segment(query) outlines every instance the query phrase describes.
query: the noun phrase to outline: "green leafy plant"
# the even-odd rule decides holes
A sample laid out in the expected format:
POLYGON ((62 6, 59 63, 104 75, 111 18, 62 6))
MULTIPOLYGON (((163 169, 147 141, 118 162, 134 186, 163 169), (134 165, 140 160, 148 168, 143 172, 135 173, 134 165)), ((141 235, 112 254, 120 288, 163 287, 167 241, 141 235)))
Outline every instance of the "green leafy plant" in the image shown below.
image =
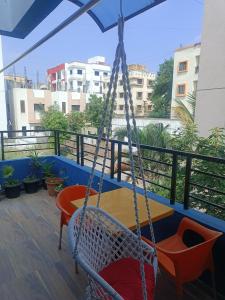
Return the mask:
POLYGON ((45 160, 44 159, 41 163, 42 172, 43 176, 43 178, 54 177, 54 174, 52 169, 53 169, 54 162, 48 162, 45 160))
POLYGON ((56 186, 55 190, 57 193, 64 189, 64 184, 60 184, 56 186))
POLYGON ((6 186, 10 186, 14 185, 19 184, 19 180, 17 179, 12 178, 15 171, 16 170, 12 167, 14 166, 9 165, 5 165, 2 170, 2 174, 4 179, 5 179, 5 184, 6 186))

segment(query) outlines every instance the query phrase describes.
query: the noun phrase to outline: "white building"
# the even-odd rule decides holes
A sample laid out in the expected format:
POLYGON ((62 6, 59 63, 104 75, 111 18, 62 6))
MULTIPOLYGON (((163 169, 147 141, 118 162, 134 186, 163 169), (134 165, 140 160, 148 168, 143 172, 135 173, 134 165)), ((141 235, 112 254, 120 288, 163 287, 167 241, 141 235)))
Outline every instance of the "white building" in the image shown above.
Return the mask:
MULTIPOLYGON (((151 98, 153 90, 153 84, 155 80, 156 76, 155 74, 148 71, 145 67, 146 66, 134 64, 128 66, 129 70, 129 77, 130 83, 133 102, 135 111, 135 115, 138 117, 147 117, 152 109, 152 105, 151 98)), ((123 85, 122 76, 120 73, 118 82, 117 93, 116 106, 114 110, 117 117, 124 116, 125 112, 124 96, 123 89, 123 85)))
POLYGON ((197 92, 197 97, 195 119, 200 135, 205 136, 210 134, 209 130, 216 127, 225 128, 225 78, 224 74, 225 66, 225 20, 224 16, 225 6, 225 1, 221 0, 213 1, 209 0, 205 0, 204 18, 202 40, 200 65, 199 80, 197 92))
POLYGON ((81 112, 85 110, 86 102, 85 98, 80 97, 79 93, 74 92, 62 91, 58 91, 52 92, 48 90, 29 89, 23 88, 13 88, 9 91, 7 100, 8 106, 8 110, 9 118, 12 124, 12 129, 17 130, 29 130, 40 129, 41 112, 46 111, 49 106, 56 104, 62 112, 66 114, 72 111, 81 111, 81 112))
POLYGON ((48 69, 48 80, 49 86, 52 91, 68 91, 75 92, 80 94, 84 94, 87 102, 91 94, 95 94, 99 96, 103 96, 103 92, 104 84, 109 80, 111 72, 111 67, 106 64, 105 57, 97 56, 92 58, 88 59, 87 63, 83 62, 76 61, 69 63, 65 63, 55 67, 48 69))
POLYGON ((176 99, 181 99, 188 108, 190 108, 188 102, 186 101, 188 94, 195 94, 197 90, 199 66, 201 47, 200 43, 195 44, 184 47, 182 47, 176 50, 174 54, 174 60, 173 83, 172 93, 171 110, 171 118, 176 118, 174 111, 176 105, 176 99))
MULTIPOLYGON (((4 73, 0 73, 0 110, 1 114, 0 121, 0 130, 7 130, 7 118, 6 107, 5 90, 4 77, 4 73)), ((3 59, 2 50, 2 46, 1 35, 0 37, 0 69, 4 68, 3 67, 3 59)))

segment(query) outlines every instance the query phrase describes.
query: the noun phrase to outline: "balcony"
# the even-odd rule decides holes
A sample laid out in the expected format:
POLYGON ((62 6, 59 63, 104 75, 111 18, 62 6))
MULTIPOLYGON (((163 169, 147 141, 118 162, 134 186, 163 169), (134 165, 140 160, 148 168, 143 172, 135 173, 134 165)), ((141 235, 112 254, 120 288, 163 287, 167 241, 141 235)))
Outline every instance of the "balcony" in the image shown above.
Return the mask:
MULTIPOLYGON (((1 299, 84 299, 84 292, 86 284, 86 276, 82 271, 76 276, 71 254, 67 244, 66 228, 64 228, 62 250, 57 249, 59 222, 59 213, 55 205, 55 199, 48 196, 46 190, 40 189, 36 194, 28 195, 23 192, 20 198, 7 200, 2 193, 0 205, 1 224, 0 228, 1 238, 0 242, 2 279, 0 287, 1 299)), ((141 145, 146 181, 149 189, 148 196, 153 199, 174 209, 174 215, 153 223, 157 241, 164 239, 175 232, 179 223, 183 216, 187 216, 209 227, 225 232, 224 202, 218 203, 218 196, 223 199, 225 191, 206 186, 194 181, 194 174, 198 173, 199 178, 210 177, 212 181, 225 180, 219 171, 225 163, 223 159, 210 157, 173 150, 141 145), (218 174, 213 174, 205 170, 206 163, 218 165, 218 174), (179 173, 182 173, 183 183, 183 191, 177 190, 179 173), (166 180, 160 181, 161 176, 166 180)), ((12 164, 16 169, 15 177, 21 179, 28 175, 30 160, 28 156, 31 150, 35 149, 50 162, 54 162, 54 172, 59 176, 63 171, 66 181, 66 185, 79 184, 87 184, 93 157, 96 141, 96 137, 88 135, 76 134, 70 132, 46 131, 27 131, 26 136, 22 136, 22 132, 1 132, 1 168, 6 164, 12 164)), ((129 162, 127 158, 127 143, 111 139, 107 161, 107 165, 103 188, 104 192, 124 187, 131 188, 130 179, 129 162)), ((219 294, 225 295, 224 283, 225 279, 225 240, 224 235, 217 241, 214 250, 214 258, 216 269, 217 290, 219 294)), ((205 299, 212 299, 212 294, 207 273, 197 281, 185 285, 184 300, 205 299)), ((173 283, 164 273, 160 273, 155 300, 175 299, 175 289, 173 283)), ((103 139, 97 163, 98 169, 95 174, 94 187, 98 191, 99 174, 102 166, 102 159, 105 143, 103 139)), ((143 227, 142 234, 147 236, 147 229, 143 227)), ((136 162, 137 178, 138 180, 138 162, 136 162)), ((143 193, 141 185, 137 192, 143 193)))

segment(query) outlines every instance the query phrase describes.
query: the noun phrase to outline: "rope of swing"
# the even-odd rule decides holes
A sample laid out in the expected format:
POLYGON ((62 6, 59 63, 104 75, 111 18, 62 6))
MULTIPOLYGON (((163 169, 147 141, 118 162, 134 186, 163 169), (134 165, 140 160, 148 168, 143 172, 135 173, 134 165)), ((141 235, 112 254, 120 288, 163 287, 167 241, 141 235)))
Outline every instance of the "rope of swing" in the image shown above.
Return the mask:
MULTIPOLYGON (((106 138, 106 143, 104 152, 104 156, 99 187, 99 194, 97 204, 99 208, 102 189, 107 156, 108 152, 108 147, 110 139, 113 111, 116 95, 118 77, 120 62, 121 61, 122 76, 124 93, 125 107, 127 125, 128 141, 129 155, 131 170, 132 185, 136 224, 137 226, 138 246, 140 250, 139 252, 140 268, 143 291, 143 299, 147 300, 147 292, 145 274, 143 248, 141 238, 141 230, 139 216, 138 204, 136 186, 135 166, 134 157, 132 151, 132 131, 130 123, 129 106, 131 111, 131 119, 133 123, 133 128, 135 135, 135 141, 137 146, 138 156, 138 161, 144 190, 145 202, 147 210, 151 236, 154 245, 155 243, 154 234, 149 204, 147 197, 147 190, 144 175, 143 166, 141 158, 141 153, 140 144, 138 139, 137 128, 134 114, 134 110, 130 85, 129 80, 128 68, 127 65, 123 39, 124 25, 124 21, 122 17, 119 20, 118 27, 119 43, 117 49, 109 85, 109 89, 105 101, 102 121, 99 130, 93 164, 83 207, 80 220, 80 225, 78 230, 76 242, 74 250, 74 258, 76 258, 78 246, 87 205, 91 187, 93 183, 95 169, 100 148, 100 146, 104 131, 104 127, 107 127, 106 138)), ((154 248, 154 256, 156 253, 155 246, 154 248)))

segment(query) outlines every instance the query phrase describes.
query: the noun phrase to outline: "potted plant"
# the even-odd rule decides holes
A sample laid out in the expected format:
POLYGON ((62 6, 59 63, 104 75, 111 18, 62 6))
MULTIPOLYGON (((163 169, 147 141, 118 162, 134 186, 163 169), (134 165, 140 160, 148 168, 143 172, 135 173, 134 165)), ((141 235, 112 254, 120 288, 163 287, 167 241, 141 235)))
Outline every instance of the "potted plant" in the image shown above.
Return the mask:
POLYGON ((40 183, 40 179, 35 176, 31 175, 26 177, 25 177, 23 181, 25 191, 27 191, 25 192, 29 194, 36 193, 38 191, 40 183))
POLYGON ((47 188, 49 196, 56 196, 56 192, 55 190, 57 186, 62 185, 63 185, 64 181, 64 179, 59 177, 50 177, 46 179, 47 188))
POLYGON ((35 150, 29 157, 31 158, 30 168, 31 167, 30 175, 24 178, 23 182, 25 191, 29 194, 34 193, 35 193, 38 191, 40 184, 41 163, 39 156, 38 158, 38 154, 35 150))
POLYGON ((54 162, 47 162, 45 159, 44 162, 43 160, 41 164, 42 172, 42 184, 43 188, 47 190, 47 186, 46 181, 47 178, 53 178, 54 176, 53 171, 52 173, 52 169, 54 162))
POLYGON ((11 165, 6 165, 3 167, 2 174, 3 172, 3 177, 5 180, 4 186, 5 192, 6 197, 10 199, 19 197, 20 195, 21 184, 19 180, 18 179, 14 179, 12 178, 15 170, 11 165))

